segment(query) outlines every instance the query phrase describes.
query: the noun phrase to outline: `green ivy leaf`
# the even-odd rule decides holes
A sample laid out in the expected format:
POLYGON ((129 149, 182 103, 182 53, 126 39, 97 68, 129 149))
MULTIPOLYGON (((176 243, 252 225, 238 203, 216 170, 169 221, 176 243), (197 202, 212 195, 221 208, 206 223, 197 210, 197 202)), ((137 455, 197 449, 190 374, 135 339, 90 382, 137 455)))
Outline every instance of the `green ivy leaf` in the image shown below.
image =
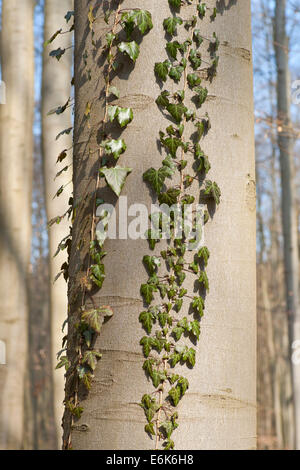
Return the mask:
POLYGON ((169 17, 163 21, 163 25, 166 32, 172 36, 174 36, 176 33, 176 29, 177 25, 181 25, 183 22, 183 20, 179 17, 169 17))
POLYGON ((175 407, 177 406, 180 400, 181 396, 181 388, 178 386, 171 388, 169 392, 169 396, 171 399, 171 401, 175 407))
POLYGON ((169 103, 166 107, 167 110, 177 123, 179 123, 182 121, 184 113, 188 110, 187 109, 183 104, 175 104, 169 103))
POLYGON ((205 267, 206 265, 207 267, 209 256, 210 258, 210 252, 208 248, 206 247, 201 247, 199 251, 198 252, 198 257, 200 260, 203 259, 205 267))
POLYGON ((202 297, 200 296, 198 297, 194 297, 192 304, 193 309, 200 315, 201 318, 204 314, 204 301, 202 297))
POLYGON ((146 358, 148 357, 152 348, 153 338, 148 337, 144 336, 140 341, 140 345, 144 346, 143 347, 143 352, 146 358))
POLYGON ((107 306, 103 306, 96 309, 92 309, 84 312, 82 315, 82 320, 92 328, 95 332, 99 334, 101 330, 102 325, 105 319, 105 318, 110 317, 113 315, 113 311, 111 307, 107 306))
POLYGON ((117 196, 120 196, 121 192, 126 180, 127 176, 131 173, 132 169, 124 167, 116 166, 112 168, 110 168, 104 167, 100 169, 100 173, 104 175, 105 178, 107 183, 117 196))
POLYGON ((217 205, 220 203, 220 199, 221 193, 220 189, 217 183, 210 180, 209 179, 206 183, 205 190, 205 195, 212 197, 217 205))
POLYGON ((169 68, 170 65, 169 61, 165 61, 163 62, 155 63, 155 65, 154 69, 155 73, 162 81, 166 81, 167 79, 169 68))
POLYGON ((145 311, 141 313, 139 317, 139 320, 142 324, 144 328, 147 332, 149 334, 151 333, 153 325, 153 315, 152 313, 148 311, 145 311))
POLYGON ((158 170, 156 170, 153 168, 148 169, 143 175, 143 177, 144 181, 148 182, 157 194, 161 192, 166 177, 166 173, 165 172, 162 168, 158 170))
POLYGON ((135 17, 137 25, 138 28, 143 35, 148 31, 152 29, 153 28, 152 17, 150 12, 145 10, 139 10, 135 12, 135 17))
POLYGON ((143 297, 146 303, 149 305, 154 299, 153 293, 157 291, 157 288, 152 285, 148 284, 142 284, 141 287, 141 294, 143 297))
POLYGON ((168 53, 172 58, 176 60, 177 58, 177 52, 180 48, 180 45, 178 41, 175 41, 167 43, 166 48, 166 49, 168 53))
POLYGON ((103 355, 99 352, 94 350, 90 350, 86 351, 83 357, 82 362, 88 364, 90 368, 94 371, 96 367, 97 363, 97 362, 102 356, 103 355))
POLYGON ((201 82, 201 78, 199 77, 194 73, 190 74, 188 74, 187 77, 188 83, 190 87, 193 87, 199 85, 201 82))
POLYGON ((192 348, 190 348, 185 351, 182 356, 182 360, 188 362, 193 368, 195 365, 196 355, 196 351, 192 348))
POLYGON ((118 45, 118 49, 122 52, 125 53, 135 62, 139 55, 139 48, 138 44, 134 41, 130 41, 132 42, 122 42, 118 45))
POLYGON ((150 275, 153 275, 157 269, 160 265, 160 260, 158 257, 154 256, 145 255, 143 258, 143 261, 146 266, 148 270, 150 275))
POLYGON ((180 190, 175 188, 171 188, 166 191, 168 192, 160 193, 158 197, 160 204, 166 204, 170 206, 177 203, 178 198, 180 194, 180 190))

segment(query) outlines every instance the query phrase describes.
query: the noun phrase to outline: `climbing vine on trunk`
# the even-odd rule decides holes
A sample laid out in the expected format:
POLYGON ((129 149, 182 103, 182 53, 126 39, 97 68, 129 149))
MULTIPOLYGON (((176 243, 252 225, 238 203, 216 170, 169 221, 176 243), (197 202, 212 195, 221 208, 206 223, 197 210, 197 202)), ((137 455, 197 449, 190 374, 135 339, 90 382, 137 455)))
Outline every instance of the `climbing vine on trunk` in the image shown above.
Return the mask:
MULTIPOLYGON (((200 334, 200 321, 204 313, 205 303, 205 296, 209 289, 209 282, 206 270, 210 254, 207 247, 199 246, 195 253, 195 233, 201 231, 200 221, 195 214, 190 227, 185 220, 182 227, 184 233, 181 238, 176 238, 175 219, 171 219, 171 235, 167 248, 161 251, 159 256, 144 255, 143 262, 149 275, 147 283, 141 285, 141 294, 147 307, 138 317, 147 335, 140 340, 145 358, 143 369, 151 379, 155 390, 153 394, 144 394, 140 405, 144 410, 147 422, 144 429, 155 442, 155 449, 159 449, 161 443, 166 450, 175 448, 172 433, 178 426, 177 406, 189 387, 189 381, 175 370, 177 363, 193 368, 196 361, 196 350, 188 345, 186 339, 190 339, 193 345, 197 344, 200 334), (191 296, 184 286, 187 273, 195 275, 195 296, 191 296), (188 259, 188 252, 194 248, 193 260, 188 259), (184 316, 180 313, 184 310, 189 314, 184 316)), ((201 199, 207 202, 211 200, 218 205, 220 201, 220 190, 217 183, 205 178, 210 169, 210 161, 201 148, 201 141, 210 130, 210 121, 207 114, 200 116, 198 111, 204 103, 208 95, 208 90, 203 84, 203 76, 209 83, 215 78, 219 58, 217 54, 219 41, 215 33, 211 39, 204 37, 197 27, 198 23, 209 15, 212 22, 217 15, 217 9, 210 10, 203 1, 181 0, 168 0, 172 16, 164 20, 163 25, 168 41, 166 45, 167 60, 155 64, 154 72, 157 80, 161 83, 165 83, 169 77, 178 85, 179 90, 172 94, 166 87, 157 98, 156 103, 168 120, 173 122, 164 130, 159 130, 159 142, 165 153, 160 169, 151 168, 144 173, 144 180, 156 195, 159 203, 172 207, 177 206, 179 211, 183 211, 185 206, 194 203, 195 199, 187 190, 194 184, 199 184, 201 199), (182 5, 191 13, 191 17, 183 19, 179 16, 182 5), (183 28, 187 35, 183 41, 176 40, 179 28, 183 28), (208 51, 209 61, 204 61, 200 47, 206 47, 208 51), (171 185, 174 181, 179 180, 179 184, 171 185)), ((148 234, 150 248, 154 250, 162 237, 163 221, 163 211, 151 215, 152 227, 148 234)), ((204 222, 209 219, 208 211, 205 209, 204 222)))

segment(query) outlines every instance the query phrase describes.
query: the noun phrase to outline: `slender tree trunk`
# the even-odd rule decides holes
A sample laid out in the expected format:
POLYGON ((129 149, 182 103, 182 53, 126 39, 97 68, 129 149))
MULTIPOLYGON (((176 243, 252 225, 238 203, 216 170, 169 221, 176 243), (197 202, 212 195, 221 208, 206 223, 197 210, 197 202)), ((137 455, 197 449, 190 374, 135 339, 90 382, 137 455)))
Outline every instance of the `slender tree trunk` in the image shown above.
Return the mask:
POLYGON ((23 440, 24 400, 24 383, 27 354, 27 323, 28 309, 27 286, 31 243, 31 206, 33 150, 32 139, 32 132, 34 105, 34 56, 33 23, 34 0, 2 0, 2 29, 1 48, 2 76, 6 86, 6 105, 0 105, 0 199, 1 203, 0 210, 0 295, 1 299, 0 312, 0 339, 5 341, 7 350, 7 364, 0 367, 0 449, 21 449, 23 440))
MULTIPOLYGON (((207 300, 207 313, 201 327, 202 335, 197 350, 198 358, 195 368, 186 372, 190 387, 179 408, 179 428, 174 434, 176 449, 253 449, 256 445, 256 345, 255 226, 255 185, 253 123, 250 0, 241 2, 230 2, 213 23, 208 20, 201 22, 202 35, 210 38, 215 30, 221 41, 219 72, 213 85, 209 85, 209 99, 205 107, 211 118, 212 130, 205 139, 205 149, 212 159, 212 177, 221 184, 222 202, 212 220, 206 227, 206 242, 211 252, 209 272, 211 287, 207 300)), ((138 318, 143 306, 139 286, 147 276, 141 260, 149 248, 146 240, 123 240, 108 240, 104 247, 108 253, 105 259, 106 277, 101 291, 94 296, 94 301, 112 307, 115 314, 103 327, 95 348, 101 350, 103 356, 96 369, 91 391, 87 396, 80 395, 80 404, 84 409, 82 416, 70 430, 71 421, 67 411, 64 421, 65 441, 71 436, 73 449, 153 449, 155 444, 144 432, 144 413, 138 404, 144 393, 153 391, 142 370, 143 358, 139 341, 143 334, 138 318)), ((166 129, 167 122, 155 102, 160 90, 153 73, 155 62, 165 60, 165 36, 162 23, 170 14, 168 0, 159 0, 134 2, 125 0, 121 8, 136 7, 151 10, 154 27, 142 42, 139 58, 129 76, 126 69, 113 81, 122 94, 117 104, 134 108, 134 120, 125 131, 127 150, 122 159, 122 165, 133 168, 122 193, 128 197, 128 203, 145 203, 149 209, 151 202, 149 192, 142 179, 143 174, 149 167, 161 165, 161 156, 157 146, 158 131, 166 129)), ((76 0, 75 5, 75 83, 74 196, 75 203, 95 191, 99 136, 93 131, 103 116, 103 102, 96 102, 97 112, 88 120, 84 119, 87 103, 101 97, 104 84, 100 68, 101 40, 109 29, 103 19, 101 6, 97 9, 94 41, 99 49, 93 48, 88 23, 89 4, 82 0, 76 0), (91 80, 87 80, 89 68, 91 80)), ((89 236, 91 208, 76 211, 70 267, 69 303, 70 311, 69 358, 74 355, 75 324, 80 305, 76 295, 85 270, 86 248, 77 249, 89 236)), ((66 400, 74 390, 70 368, 67 375, 66 400)), ((190 16, 190 6, 182 9, 182 16, 190 16)), ((190 279, 186 285, 193 296, 193 283, 190 279)), ((118 2, 112 2, 109 8, 115 9, 118 2)), ((208 6, 212 7, 216 4, 209 0, 208 6)), ((194 189, 194 195, 199 196, 198 189, 194 189)))
MULTIPOLYGON (((289 325, 290 347, 290 354, 293 352, 292 345, 294 340, 300 339, 300 320, 299 297, 299 268, 297 238, 297 229, 296 206, 294 183, 293 140, 291 133, 290 100, 289 53, 289 43, 286 31, 286 0, 277 0, 274 21, 274 36, 277 70, 277 93, 278 143, 280 151, 281 178, 282 194, 282 218, 284 242, 284 258, 286 293, 286 303, 289 325)), ((300 450, 300 369, 298 365, 292 364, 293 376, 293 389, 295 413, 296 430, 295 447, 300 450)))
MULTIPOLYGON (((72 173, 70 165, 72 161, 72 139, 70 135, 65 135, 56 140, 56 136, 63 130, 71 127, 71 107, 67 108, 63 114, 47 115, 49 111, 65 104, 70 97, 71 89, 71 72, 72 52, 70 48, 72 41, 72 32, 58 36, 52 44, 44 49, 43 62, 42 107, 42 142, 46 207, 48 221, 65 213, 72 193, 72 173), (59 62, 49 56, 50 51, 59 48, 67 50, 59 62), (55 164, 60 153, 68 148, 67 156, 59 165, 55 164), (60 186, 66 186, 59 198, 53 198, 60 186), (70 167, 56 179, 55 175, 66 166, 70 167)), ((67 290, 66 283, 62 276, 54 283, 54 278, 60 272, 62 264, 66 261, 66 249, 54 257, 59 244, 69 233, 69 222, 66 218, 49 230, 50 274, 50 302, 52 349, 52 365, 54 369, 57 363, 56 355, 62 348, 62 325, 67 316, 67 290)), ((64 18, 67 12, 72 10, 73 0, 45 0, 45 10, 44 37, 46 41, 58 30, 67 31, 71 26, 72 20, 67 24, 64 18)), ((58 442, 60 447, 62 432, 61 424, 63 411, 64 387, 64 376, 63 369, 54 370, 54 395, 55 414, 58 442)))

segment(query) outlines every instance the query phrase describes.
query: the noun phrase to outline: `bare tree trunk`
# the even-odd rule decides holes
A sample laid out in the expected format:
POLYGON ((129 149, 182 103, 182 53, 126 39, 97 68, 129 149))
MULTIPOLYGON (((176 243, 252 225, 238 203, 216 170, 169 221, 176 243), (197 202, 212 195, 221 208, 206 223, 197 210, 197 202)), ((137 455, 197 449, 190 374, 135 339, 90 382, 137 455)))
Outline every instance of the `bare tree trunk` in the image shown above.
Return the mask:
MULTIPOLYGON (((286 0, 277 0, 276 5, 274 23, 274 35, 277 70, 277 109, 278 143, 280 151, 281 178, 282 194, 282 218, 284 242, 284 258, 286 293, 286 303, 289 325, 290 349, 290 355, 293 351, 292 346, 294 340, 300 339, 299 282, 299 268, 297 238, 297 232, 296 205, 294 183, 293 140, 291 134, 290 101, 290 88, 289 65, 288 61, 289 55, 288 49, 289 45, 288 38, 286 32, 286 0)), ((294 405, 295 409, 296 434, 295 443, 296 448, 300 450, 300 369, 298 365, 292 364, 294 405)))
MULTIPOLYGON (((198 361, 195 368, 186 372, 191 388, 180 404, 179 428, 174 434, 176 449, 253 449, 256 445, 256 320, 255 249, 255 185, 253 123, 250 1, 230 2, 213 23, 208 20, 201 22, 201 34, 211 38, 214 30, 220 39, 220 69, 214 84, 209 86, 210 95, 206 109, 210 116, 213 130, 205 139, 205 149, 212 158, 212 177, 219 181, 222 189, 222 203, 206 230, 206 238, 211 254, 210 269, 211 289, 207 299, 207 314, 201 325, 202 335, 197 349, 198 361)), ((143 306, 140 294, 140 284, 146 277, 142 259, 149 249, 146 240, 108 240, 104 247, 108 253, 105 259, 106 277, 101 291, 93 299, 114 309, 114 315, 103 327, 95 348, 102 350, 103 356, 96 369, 91 392, 86 396, 80 395, 80 404, 84 409, 83 415, 70 431, 69 414, 65 414, 64 427, 66 440, 71 430, 73 449, 153 449, 153 443, 145 433, 143 411, 138 404, 143 394, 153 390, 142 371, 143 358, 139 342, 142 335, 138 318, 143 306)), ((134 121, 126 130, 127 151, 122 158, 122 164, 133 168, 122 193, 128 197, 128 205, 134 202, 145 203, 149 209, 151 201, 147 187, 143 184, 142 175, 149 167, 161 164, 161 156, 156 144, 159 130, 165 128, 167 122, 155 103, 160 90, 153 73, 154 63, 165 59, 165 36, 162 23, 170 14, 168 1, 154 0, 150 2, 143 0, 137 6, 151 11, 155 28, 143 39, 138 60, 128 78, 126 70, 114 82, 122 95, 117 104, 133 107, 134 121)), ((104 83, 98 61, 101 51, 101 43, 98 52, 92 45, 88 21, 89 6, 86 1, 76 0, 75 5, 75 93, 74 168, 74 203, 95 191, 98 141, 96 135, 91 133, 103 116, 103 103, 96 103, 97 111, 88 122, 84 118, 87 104, 100 96, 104 83), (86 80, 89 67, 91 80, 86 80)), ((75 298, 83 273, 87 246, 78 250, 80 242, 89 238, 88 231, 82 228, 90 225, 90 211, 77 210, 73 231, 69 293, 71 330, 69 358, 74 354, 74 326, 80 306, 75 298)), ((108 28, 101 16, 101 6, 97 11, 94 42, 104 36, 108 28)), ((67 399, 74 390, 70 371, 67 382, 67 399)), ((136 7, 136 2, 125 0, 121 8, 136 7)), ((193 294, 193 283, 191 278, 187 283, 189 294, 193 294)), ((182 16, 190 14, 188 7, 183 9, 182 16)), ((199 197, 199 188, 194 188, 194 194, 199 197)), ((216 2, 208 1, 208 6, 213 7, 216 2)), ((113 2, 110 8, 116 9, 117 2, 113 2)), ((108 202, 112 198, 107 191, 108 202)))
MULTIPOLYGON (((70 166, 72 159, 72 139, 70 135, 65 135, 56 140, 56 136, 63 130, 71 127, 71 107, 67 108, 63 114, 47 115, 49 111, 65 104, 70 97, 71 89, 71 75, 72 53, 71 48, 72 32, 58 36, 52 44, 44 49, 43 62, 42 107, 42 141, 47 218, 50 220, 66 212, 72 192, 72 172, 70 166), (59 48, 67 50, 59 62, 49 56, 50 50, 59 48), (55 164, 60 153, 68 148, 67 156, 59 165, 55 164), (66 186, 59 198, 53 198, 60 186, 66 186), (65 167, 69 167, 56 180, 55 175, 65 167)), ((65 281, 62 276, 54 283, 55 276, 60 272, 62 264, 66 261, 66 249, 54 257, 59 244, 69 234, 69 221, 64 219, 49 230, 50 274, 50 302, 52 349, 52 365, 54 369, 57 363, 56 355, 61 349, 63 335, 62 330, 63 323, 67 316, 67 289, 65 281)), ((66 31, 71 28, 72 20, 67 24, 64 17, 68 11, 72 10, 73 0, 45 0, 45 9, 44 37, 47 41, 58 30, 66 31)), ((64 376, 63 369, 54 370, 54 395, 55 414, 58 442, 59 448, 61 445, 62 430, 61 425, 63 410, 64 388, 64 376)))
POLYGON ((5 341, 7 349, 7 364, 0 367, 0 449, 21 449, 23 440, 24 400, 24 384, 27 355, 28 276, 31 242, 31 206, 33 150, 32 135, 34 104, 34 56, 33 23, 34 0, 2 0, 2 27, 1 50, 2 72, 3 79, 6 84, 6 105, 0 105, 0 126, 1 131, 0 150, 0 226, 0 295, 1 299, 0 312, 0 339, 5 341))

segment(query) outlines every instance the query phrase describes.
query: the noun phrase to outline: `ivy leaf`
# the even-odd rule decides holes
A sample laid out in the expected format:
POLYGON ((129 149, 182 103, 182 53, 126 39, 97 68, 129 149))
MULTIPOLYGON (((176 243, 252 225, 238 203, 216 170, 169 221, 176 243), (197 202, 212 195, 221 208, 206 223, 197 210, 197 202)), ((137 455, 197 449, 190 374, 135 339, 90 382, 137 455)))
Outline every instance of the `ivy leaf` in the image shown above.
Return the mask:
POLYGON ((177 123, 180 123, 182 120, 184 114, 187 110, 187 108, 182 104, 175 104, 169 103, 166 107, 167 110, 177 123))
POLYGON ((157 194, 161 193, 166 176, 165 171, 164 173, 163 169, 156 170, 153 168, 148 169, 143 175, 143 179, 148 182, 157 194))
POLYGON ((90 389, 91 383, 92 373, 91 375, 90 369, 86 366, 82 365, 78 365, 77 367, 77 371, 79 379, 83 382, 87 389, 90 389))
POLYGON ((91 276, 90 276, 93 282, 100 288, 102 287, 105 277, 105 268, 103 264, 95 264, 90 267, 91 272, 91 276))
POLYGON ((65 52, 65 49, 58 48, 58 49, 51 51, 49 55, 52 57, 54 57, 59 61, 65 52))
POLYGON ((139 10, 135 12, 135 17, 137 25, 137 26, 141 33, 142 34, 144 35, 145 33, 153 28, 152 17, 150 12, 145 10, 139 10))
POLYGON ((200 334, 200 323, 196 320, 190 323, 190 325, 191 331, 195 337, 199 340, 200 334))
POLYGON ((130 41, 132 42, 122 42, 118 45, 118 49, 122 52, 125 53, 135 62, 139 55, 139 48, 138 44, 134 41, 130 41))
POLYGON ((118 139, 116 140, 112 139, 112 140, 105 142, 105 151, 106 149, 107 153, 112 154, 115 159, 117 160, 121 154, 123 154, 126 150, 127 147, 124 140, 122 139, 118 139))
POLYGON ((199 251, 198 252, 198 257, 199 259, 203 259, 205 267, 206 265, 207 267, 209 256, 210 258, 210 253, 208 248, 206 247, 201 247, 199 251))
POLYGON ((155 370, 152 370, 151 377, 153 385, 156 389, 158 387, 163 379, 162 375, 159 371, 155 370))
POLYGON ((176 158, 176 154, 178 147, 180 147, 182 145, 182 141, 180 139, 172 137, 167 137, 169 138, 164 139, 162 143, 166 146, 169 151, 169 152, 173 158, 176 158))
POLYGON ((184 332, 185 331, 183 327, 177 326, 172 330, 172 333, 174 337, 177 340, 175 341, 179 341, 181 337, 184 332))
POLYGON ((196 352, 193 348, 190 348, 185 351, 182 356, 182 360, 187 362, 193 367, 195 366, 195 362, 196 352))
POLYGON ((155 65, 154 69, 155 73, 162 81, 166 81, 167 79, 169 68, 170 65, 169 61, 165 61, 163 62, 155 63, 155 65))
POLYGON ((116 98, 119 98, 120 97, 120 93, 118 89, 116 89, 118 88, 114 86, 110 86, 109 89, 109 93, 113 94, 116 98))
POLYGON ((180 8, 181 4, 181 0, 168 0, 170 6, 174 8, 180 8))
POLYGON ((204 314, 204 301, 202 297, 200 296, 198 297, 194 297, 192 304, 192 308, 200 315, 201 318, 204 314))
POLYGON ((205 16, 207 7, 205 3, 197 5, 197 8, 200 19, 203 19, 205 16))
POLYGON ((163 25, 166 32, 172 36, 174 36, 176 33, 176 28, 179 23, 180 26, 183 22, 181 18, 179 17, 169 17, 163 21, 163 25))
POLYGON ((184 395, 189 387, 189 383, 187 379, 183 377, 180 377, 177 383, 181 388, 182 395, 184 395))
POLYGON ((142 284, 141 287, 141 294, 148 305, 151 304, 152 300, 154 300, 153 293, 153 292, 157 291, 157 288, 152 285, 148 284, 142 284))
POLYGON ((169 77, 173 79, 175 82, 179 82, 181 78, 182 74, 184 70, 185 69, 181 66, 177 66, 175 67, 171 67, 169 73, 169 77))
POLYGON ((113 315, 113 311, 111 307, 107 306, 103 306, 96 309, 92 309, 84 312, 82 316, 82 320, 90 326, 93 330, 99 334, 101 330, 102 325, 105 319, 105 318, 110 317, 113 315))
POLYGON ((174 406, 176 407, 178 404, 180 400, 181 396, 181 390, 179 386, 177 386, 172 388, 171 388, 169 392, 169 395, 174 406))
POLYGON ((180 50, 180 45, 178 41, 175 41, 167 43, 166 48, 166 49, 168 53, 172 58, 176 60, 177 58, 177 52, 179 48, 180 50))
POLYGON ((204 88, 199 86, 194 88, 194 92, 198 93, 197 94, 197 98, 198 104, 200 106, 205 102, 208 95, 208 91, 207 88, 204 88))
POLYGON ((217 205, 220 203, 220 199, 221 193, 220 189, 216 182, 212 182, 211 180, 207 180, 204 194, 209 196, 212 197, 217 205))
POLYGON ((139 316, 139 320, 142 324, 144 328, 147 332, 149 334, 151 333, 153 325, 153 317, 152 313, 148 311, 143 311, 139 316))
POLYGON ((160 260, 158 257, 154 256, 145 255, 143 258, 143 261, 147 268, 151 276, 152 276, 160 265, 160 260))
POLYGON ((59 361, 57 365, 56 364, 56 369, 61 369, 59 368, 65 367, 66 372, 70 366, 70 364, 68 358, 65 356, 61 356, 59 361))
POLYGON ((133 120, 133 112, 131 108, 119 108, 118 110, 117 119, 121 127, 124 127, 133 120))
POLYGON ((147 358, 145 362, 144 360, 143 369, 144 370, 150 375, 151 375, 154 363, 155 363, 154 359, 150 358, 148 358, 148 360, 147 358))
POLYGON ((187 77, 188 83, 190 87, 193 87, 200 84, 201 82, 201 78, 199 77, 194 73, 190 74, 188 74, 187 77))
POLYGON ((171 356, 170 358, 171 366, 174 367, 175 367, 177 363, 181 360, 181 354, 175 351, 171 356))
POLYGON ((119 110, 119 107, 117 106, 109 106, 108 109, 108 117, 111 122, 115 119, 118 114, 119 110))
POLYGON ((89 350, 85 352, 85 353, 82 360, 82 363, 87 363, 92 370, 94 371, 96 367, 97 363, 97 362, 102 356, 103 355, 99 352, 94 350, 89 350))
POLYGON ((145 424, 145 432, 151 435, 155 436, 154 423, 152 422, 145 424))
POLYGON ((116 166, 112 168, 110 168, 104 167, 100 169, 101 175, 102 173, 105 177, 107 183, 117 196, 120 196, 121 192, 126 180, 127 176, 131 173, 132 169, 125 167, 116 166))
POLYGON ((180 190, 179 189, 171 188, 166 191, 168 192, 160 193, 158 197, 160 204, 164 204, 164 203, 170 206, 177 203, 178 198, 180 194, 180 190))
POLYGON ((144 336, 140 341, 140 345, 144 346, 143 347, 143 352, 146 358, 148 357, 152 348, 153 340, 153 338, 144 336))
POLYGON ((169 103, 168 96, 171 94, 167 91, 163 91, 158 97, 156 100, 156 103, 157 105, 162 107, 165 108, 169 103))
POLYGON ((199 280, 198 278, 200 284, 203 284, 206 290, 209 291, 209 282, 206 271, 202 271, 199 276, 199 280))

